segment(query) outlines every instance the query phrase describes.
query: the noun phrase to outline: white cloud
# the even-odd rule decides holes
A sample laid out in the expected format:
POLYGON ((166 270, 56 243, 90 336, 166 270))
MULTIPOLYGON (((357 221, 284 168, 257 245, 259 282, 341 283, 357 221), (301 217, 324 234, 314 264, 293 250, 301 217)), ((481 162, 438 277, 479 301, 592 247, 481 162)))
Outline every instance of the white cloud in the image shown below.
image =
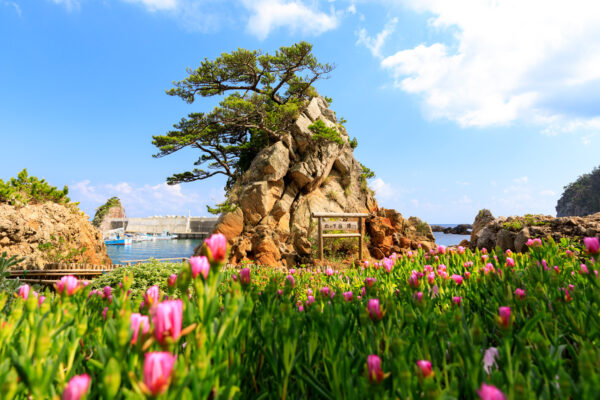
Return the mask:
POLYGON ((465 186, 467 186, 471 183, 464 181, 456 181, 454 182, 458 185, 465 186))
POLYGON ((348 5, 347 12, 353 15, 356 14, 357 10, 356 11, 356 6, 353 4, 352 3, 349 7, 348 5))
POLYGON ((568 2, 557 0, 515 0, 493 1, 467 0, 402 0, 403 4, 416 11, 432 15, 428 23, 430 30, 450 33, 451 43, 422 44, 398 52, 382 60, 382 66, 392 72, 397 86, 407 92, 421 96, 425 110, 432 118, 444 118, 455 121, 462 126, 488 126, 523 121, 547 127, 556 132, 572 129, 597 129, 600 125, 600 2, 588 0, 575 0, 568 2))
POLYGON ((131 3, 135 3, 140 4, 146 7, 150 12, 158 11, 171 10, 175 9, 178 5, 178 0, 123 0, 126 2, 131 3))
POLYGON ((552 190, 542 190, 541 192, 540 190, 540 195, 545 196, 556 196, 556 192, 552 190))
POLYGON ((2 1, 2 4, 9 7, 12 7, 18 15, 20 18, 22 15, 22 11, 20 7, 16 2, 10 1, 2 1))
POLYGON ((528 178, 527 176, 523 176, 518 178, 517 178, 513 180, 515 183, 519 184, 523 184, 528 182, 528 178))
POLYGON ((329 30, 335 29, 339 24, 339 15, 335 13, 333 7, 328 14, 318 10, 315 6, 310 7, 298 0, 289 1, 281 0, 242 0, 243 5, 251 12, 247 25, 247 30, 260 39, 264 39, 274 30, 282 27, 286 27, 293 32, 299 32, 306 35, 319 35, 329 30))
POLYGON ((68 11, 79 8, 80 4, 78 0, 50 0, 56 4, 64 6, 68 11))
POLYGON ((375 192, 376 196, 380 197, 383 199, 390 199, 396 196, 396 192, 392 186, 381 178, 377 177, 371 181, 369 185, 375 192))
POLYGON ((369 36, 366 29, 362 28, 356 33, 358 37, 357 44, 361 44, 368 48, 374 57, 380 58, 382 57, 381 50, 387 39, 394 31, 396 27, 398 19, 394 18, 386 24, 382 31, 380 32, 374 37, 369 36))
POLYGON ((455 200, 455 204, 462 205, 467 205, 473 203, 472 199, 468 196, 465 194, 456 201, 455 200))
POLYGON ((109 198, 115 196, 119 197, 125 209, 128 216, 148 216, 160 214, 165 215, 187 215, 189 209, 196 216, 207 215, 206 205, 222 202, 225 197, 222 189, 213 188, 200 194, 188 186, 184 188, 180 185, 168 185, 164 183, 153 185, 136 185, 126 182, 110 184, 92 184, 89 179, 70 185, 70 198, 81 203, 80 207, 90 215, 94 214, 96 208, 103 204, 109 198))

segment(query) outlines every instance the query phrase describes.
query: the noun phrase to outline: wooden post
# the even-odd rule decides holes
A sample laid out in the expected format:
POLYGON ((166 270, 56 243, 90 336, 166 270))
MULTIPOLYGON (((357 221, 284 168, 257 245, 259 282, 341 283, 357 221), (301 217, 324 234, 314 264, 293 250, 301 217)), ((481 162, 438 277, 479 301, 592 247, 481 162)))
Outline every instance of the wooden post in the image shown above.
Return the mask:
POLYGON ((318 230, 319 250, 319 259, 322 260, 324 259, 323 252, 323 234, 322 219, 319 215, 318 220, 318 230))
POLYGON ((362 260, 363 256, 363 218, 361 217, 359 217, 359 231, 360 235, 359 240, 359 260, 362 260))

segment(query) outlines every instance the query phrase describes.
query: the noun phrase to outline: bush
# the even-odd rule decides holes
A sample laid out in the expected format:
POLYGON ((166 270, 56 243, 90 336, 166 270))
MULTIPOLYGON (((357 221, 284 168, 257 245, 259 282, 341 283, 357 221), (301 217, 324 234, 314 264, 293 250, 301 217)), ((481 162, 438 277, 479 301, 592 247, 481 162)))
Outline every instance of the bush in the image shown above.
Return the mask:
POLYGON ((319 142, 323 141, 326 142, 335 142, 341 146, 345 143, 336 128, 328 128, 322 120, 318 120, 307 127, 313 132, 312 140, 319 142))
POLYGON ((133 284, 130 289, 132 298, 141 298, 145 293, 147 288, 154 285, 158 285, 162 291, 167 291, 167 281, 170 276, 177 273, 186 263, 170 263, 155 261, 137 264, 127 267, 120 267, 113 270, 92 281, 91 287, 95 289, 101 289, 106 286, 117 287, 119 283, 123 281, 123 275, 125 272, 133 274, 133 284))
POLYGON ((0 203, 2 202, 17 206, 22 206, 30 203, 35 204, 42 203, 49 201, 61 204, 66 204, 71 202, 67 196, 69 187, 65 186, 61 191, 55 187, 50 185, 43 179, 39 179, 32 176, 28 176, 27 170, 23 169, 17 176, 17 178, 12 178, 6 182, 0 179, 0 203))

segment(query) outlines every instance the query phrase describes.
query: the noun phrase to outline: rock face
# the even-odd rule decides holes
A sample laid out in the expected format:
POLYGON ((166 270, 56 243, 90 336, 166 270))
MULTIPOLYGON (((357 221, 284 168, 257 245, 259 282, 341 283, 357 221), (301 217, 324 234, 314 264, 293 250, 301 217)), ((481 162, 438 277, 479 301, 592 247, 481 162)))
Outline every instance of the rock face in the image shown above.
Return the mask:
POLYGON ((42 269, 48 263, 63 260, 69 262, 85 262, 93 264, 111 264, 100 231, 91 225, 84 213, 74 211, 69 207, 49 202, 41 204, 29 205, 19 208, 4 204, 0 204, 0 253, 5 252, 10 256, 16 255, 26 260, 18 266, 42 269))
POLYGON ((120 204, 110 207, 107 212, 102 219, 98 227, 98 229, 102 232, 112 229, 111 228, 109 219, 114 218, 126 218, 126 214, 124 209, 120 202, 118 203, 120 204))
POLYGON ((439 225, 431 225, 431 228, 433 232, 442 232, 446 234, 453 234, 466 235, 471 233, 472 226, 469 224, 460 224, 453 227, 449 227, 445 228, 439 225))
POLYGON ((399 253, 403 250, 417 249, 419 245, 426 250, 432 249, 435 245, 435 241, 431 227, 426 223, 415 217, 411 217, 406 221, 398 211, 383 208, 378 210, 368 218, 366 223, 367 231, 371 238, 371 242, 368 247, 370 253, 373 258, 380 259, 389 256, 395 252, 399 253))
POLYGON ((600 212, 600 167, 596 167, 592 172, 583 175, 573 182, 566 186, 564 191, 556 206, 557 217, 576 216, 584 216, 600 212))
MULTIPOLYGON (((298 117, 291 132, 283 136, 279 141, 260 151, 255 157, 250 167, 228 193, 228 202, 239 207, 234 211, 221 215, 215 231, 225 234, 231 245, 230 262, 236 263, 246 260, 253 260, 265 265, 276 266, 312 262, 312 248, 317 232, 316 220, 311 218, 311 212, 369 213, 377 210, 377 204, 366 184, 361 164, 354 158, 348 135, 344 127, 338 123, 335 115, 322 97, 314 97, 298 117), (315 140, 309 126, 320 120, 329 128, 336 129, 342 142, 315 140)), ((383 241, 374 246, 378 248, 384 243, 391 248, 390 230, 386 230, 383 241)), ((400 223, 399 227, 408 231, 411 225, 400 223)))
POLYGON ((527 251, 526 242, 531 238, 544 238, 551 236, 556 242, 564 237, 574 239, 582 239, 589 236, 597 236, 600 232, 600 213, 584 217, 564 217, 556 218, 551 216, 537 215, 528 215, 521 217, 499 217, 494 219, 489 210, 482 210, 476 218, 473 227, 473 232, 470 243, 471 249, 480 248, 494 249, 497 245, 504 251, 508 249, 519 252, 527 251))

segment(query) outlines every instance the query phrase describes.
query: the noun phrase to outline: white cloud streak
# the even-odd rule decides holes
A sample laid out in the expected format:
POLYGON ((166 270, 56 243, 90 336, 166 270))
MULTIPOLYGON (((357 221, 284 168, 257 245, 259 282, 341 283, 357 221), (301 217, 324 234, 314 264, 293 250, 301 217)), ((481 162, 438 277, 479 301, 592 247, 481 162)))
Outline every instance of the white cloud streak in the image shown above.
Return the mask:
POLYGON ((396 27, 398 21, 396 17, 386 24, 382 31, 380 32, 374 37, 369 36, 366 29, 362 28, 356 33, 358 37, 357 44, 362 45, 368 48, 373 56, 378 58, 382 58, 381 50, 389 36, 393 33, 396 27))
POLYGON ((138 216, 142 217, 160 214, 165 215, 187 215, 189 209, 194 216, 207 215, 206 206, 223 201, 224 197, 223 191, 215 188, 201 194, 181 185, 168 185, 164 183, 153 185, 136 185, 126 182, 103 184, 93 184, 89 179, 70 185, 70 197, 75 201, 80 201, 82 209, 92 216, 96 208, 103 204, 109 198, 115 196, 119 197, 125 209, 128 216, 138 216))
POLYGON ((504 125, 519 121, 535 124, 547 129, 547 133, 577 130, 600 129, 600 3, 589 0, 575 0, 568 2, 557 0, 514 0, 492 1, 468 0, 400 0, 401 3, 417 12, 432 14, 427 26, 434 32, 447 32, 452 35, 449 43, 439 42, 419 45, 399 51, 383 59, 382 66, 393 74, 396 86, 406 92, 420 96, 426 113, 433 118, 445 118, 456 122, 463 127, 504 125))
POLYGON ((247 27, 248 32, 260 39, 263 40, 273 31, 284 26, 292 32, 299 32, 305 35, 317 36, 327 31, 337 28, 340 22, 340 16, 336 14, 332 6, 329 13, 321 12, 316 6, 311 7, 298 0, 291 1, 277 0, 242 0, 243 5, 251 12, 250 16, 248 20, 247 27))

